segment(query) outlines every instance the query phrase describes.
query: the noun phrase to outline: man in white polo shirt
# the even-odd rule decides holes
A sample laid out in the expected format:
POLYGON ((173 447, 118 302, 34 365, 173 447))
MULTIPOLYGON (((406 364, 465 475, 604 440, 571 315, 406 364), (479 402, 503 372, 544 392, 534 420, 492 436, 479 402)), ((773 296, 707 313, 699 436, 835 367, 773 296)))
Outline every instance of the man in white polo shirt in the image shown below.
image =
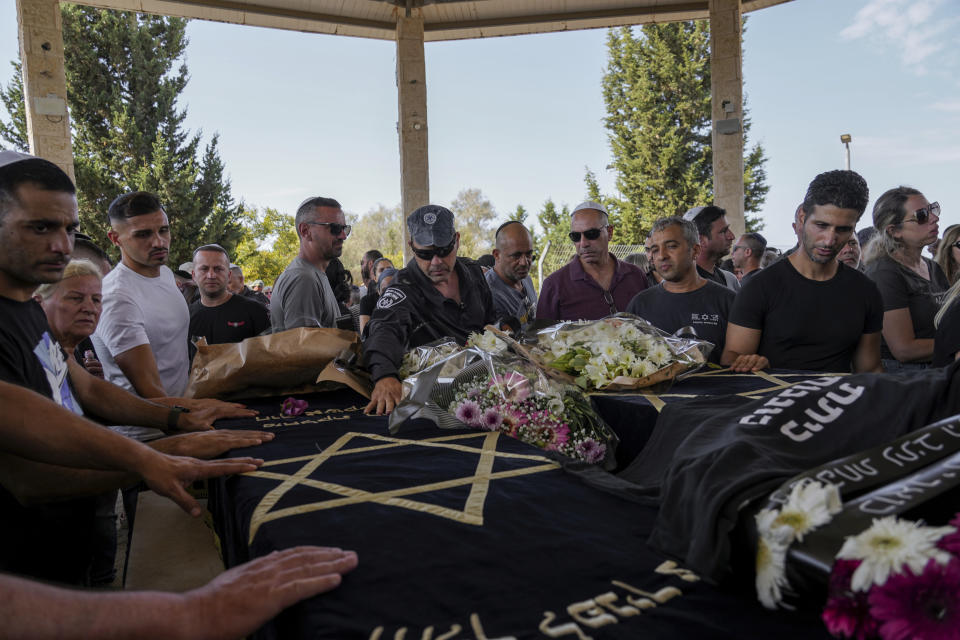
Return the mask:
POLYGON ((93 337, 96 349, 101 358, 106 379, 145 398, 182 396, 186 388, 189 374, 188 331, 190 318, 187 303, 176 285, 173 273, 165 264, 169 253, 170 229, 168 218, 157 198, 148 192, 135 192, 118 196, 107 209, 111 228, 107 236, 121 251, 121 261, 103 280, 103 310, 97 330, 93 337))

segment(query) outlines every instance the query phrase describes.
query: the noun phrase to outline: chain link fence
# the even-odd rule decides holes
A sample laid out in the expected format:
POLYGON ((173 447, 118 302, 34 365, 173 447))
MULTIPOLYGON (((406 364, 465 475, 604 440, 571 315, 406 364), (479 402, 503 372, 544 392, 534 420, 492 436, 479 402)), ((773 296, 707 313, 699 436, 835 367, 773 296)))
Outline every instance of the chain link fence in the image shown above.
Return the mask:
MULTIPOLYGON (((538 291, 542 284, 543 280, 552 273, 567 264, 575 254, 575 246, 571 243, 565 243, 556 246, 549 242, 531 275, 537 280, 536 284, 538 291)), ((609 244, 608 250, 621 260, 631 253, 641 253, 645 251, 644 245, 621 245, 609 244)))

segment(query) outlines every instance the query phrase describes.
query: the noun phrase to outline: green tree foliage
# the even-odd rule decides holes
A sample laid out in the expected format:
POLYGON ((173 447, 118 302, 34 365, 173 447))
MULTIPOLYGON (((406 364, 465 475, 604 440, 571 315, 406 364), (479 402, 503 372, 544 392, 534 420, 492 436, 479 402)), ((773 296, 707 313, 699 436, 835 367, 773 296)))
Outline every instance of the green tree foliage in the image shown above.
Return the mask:
POLYGON ((274 209, 268 208, 262 211, 242 209, 241 216, 244 232, 236 247, 234 261, 243 268, 245 281, 249 282, 256 279, 261 279, 268 284, 272 284, 299 252, 299 243, 293 215, 281 213, 274 209))
POLYGON ((525 226, 530 233, 535 247, 537 244, 537 236, 536 231, 528 221, 529 217, 529 213, 522 204, 518 204, 516 210, 507 217, 507 220, 513 220, 519 222, 525 226))
POLYGON ((8 84, 0 90, 0 99, 11 119, 11 123, 0 122, 0 137, 11 149, 24 152, 29 152, 29 145, 27 137, 27 130, 25 104, 22 81, 22 69, 19 61, 11 61, 11 65, 15 70, 15 74, 8 84))
POLYGON ((460 191, 449 207, 456 219, 456 228, 460 235, 460 247, 458 255, 475 259, 484 254, 490 253, 494 247, 493 234, 496 228, 491 224, 496 220, 497 215, 490 201, 484 197, 480 189, 471 188, 460 191))
POLYGON ((346 268, 352 272, 355 283, 360 284, 360 259, 365 252, 376 249, 392 261, 397 268, 403 267, 403 226, 405 222, 399 204, 389 208, 381 205, 358 218, 352 214, 348 215, 348 222, 353 226, 351 234, 345 242, 341 260, 346 268))
POLYGON ((619 226, 620 208, 621 203, 615 198, 609 197, 602 194, 595 174, 587 167, 585 170, 585 175, 584 180, 586 188, 586 199, 602 204, 608 212, 610 222, 615 226, 619 226))
POLYGON ((538 222, 544 233, 536 238, 536 251, 538 255, 543 253, 549 241, 552 251, 569 242, 568 234, 570 229, 569 222, 569 208, 565 204, 559 211, 552 199, 547 199, 537 217, 538 222))
POLYGON ((526 224, 526 221, 529 215, 526 209, 522 204, 518 204, 516 210, 508 216, 508 220, 513 220, 521 223, 522 224, 526 224))
MULTIPOLYGON (((188 261, 195 246, 215 241, 231 251, 241 238, 240 207, 233 201, 218 150, 217 135, 202 149, 200 132, 192 135, 183 128, 186 112, 177 108, 177 100, 189 80, 182 58, 187 45, 186 20, 62 4, 68 101, 70 109, 81 228, 103 246, 108 248, 106 208, 116 196, 135 189, 157 193, 170 219, 172 235, 170 264, 188 261)), ((12 123, 3 123, 0 134, 14 146, 20 141, 11 129, 26 140, 25 123, 9 105, 23 103, 20 75, 3 92, 3 100, 12 116, 12 123)))
MULTIPOLYGON (((635 31, 628 27, 611 29, 608 34, 608 67, 603 79, 603 94, 607 109, 606 124, 617 174, 619 224, 618 235, 621 243, 641 243, 652 222, 658 217, 681 214, 691 206, 713 202, 711 123, 710 33, 708 21, 646 25, 635 31)), ((756 144, 745 156, 746 212, 757 212, 768 192, 762 146, 756 144)), ((747 217, 748 227, 759 228, 759 221, 747 217)), ((744 118, 745 141, 750 119, 744 118)))

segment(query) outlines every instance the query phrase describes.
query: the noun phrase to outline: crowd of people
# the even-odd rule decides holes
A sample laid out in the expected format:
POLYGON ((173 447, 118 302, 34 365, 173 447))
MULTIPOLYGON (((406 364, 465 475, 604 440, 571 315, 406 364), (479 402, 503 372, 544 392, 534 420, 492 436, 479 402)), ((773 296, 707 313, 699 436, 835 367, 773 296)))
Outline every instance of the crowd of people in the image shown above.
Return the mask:
POLYGON ((490 323, 518 332, 556 321, 593 320, 621 312, 636 314, 668 333, 691 332, 714 345, 708 360, 740 372, 769 368, 831 372, 901 372, 949 364, 960 356, 960 224, 939 233, 940 206, 915 189, 899 186, 883 193, 872 208, 872 235, 855 232, 870 199, 866 181, 853 171, 830 171, 814 177, 794 215, 795 247, 781 255, 754 231, 735 237, 723 208, 706 204, 654 221, 642 253, 619 259, 609 250, 616 231, 603 204, 586 200, 571 211, 568 236, 577 254, 536 288, 530 274, 535 258, 532 234, 521 222, 507 221, 493 232, 488 262, 462 257, 455 215, 445 207, 426 204, 405 219, 413 258, 400 268, 374 247, 362 255, 359 286, 339 259, 351 232, 340 203, 326 196, 303 201, 294 216, 300 251, 271 287, 258 279, 248 287, 226 248, 204 243, 175 271, 166 266, 171 239, 169 218, 157 196, 144 192, 123 193, 104 212, 120 259, 114 266, 103 249, 79 232, 75 187, 53 163, 17 152, 0 152, 0 329, 0 396, 10 401, 0 423, 0 505, 7 523, 0 534, 0 610, 34 616, 48 606, 124 610, 111 624, 141 625, 167 610, 189 615, 203 606, 244 609, 225 636, 243 634, 298 599, 333 588, 357 563, 356 554, 338 549, 303 548, 257 560, 174 602, 159 594, 94 595, 82 601, 31 579, 81 586, 112 582, 114 522, 98 526, 97 515, 110 514, 120 489, 128 509, 140 480, 196 515, 200 508, 182 489, 193 479, 251 470, 263 461, 251 458, 203 461, 272 439, 262 431, 212 430, 215 419, 255 415, 241 404, 185 398, 193 344, 234 342, 296 327, 337 327, 357 330, 373 388, 366 412, 386 415, 401 401, 400 365, 406 350, 449 336, 461 343, 490 323), (282 577, 294 575, 293 585, 278 589, 282 577), (256 589, 240 584, 259 574, 256 589))

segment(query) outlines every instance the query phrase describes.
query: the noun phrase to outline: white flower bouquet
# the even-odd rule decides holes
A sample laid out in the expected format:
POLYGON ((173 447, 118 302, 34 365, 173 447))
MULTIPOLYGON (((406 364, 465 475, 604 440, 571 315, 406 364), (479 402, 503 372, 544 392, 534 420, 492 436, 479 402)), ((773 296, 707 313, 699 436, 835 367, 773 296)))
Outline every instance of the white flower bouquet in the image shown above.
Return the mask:
POLYGON ((645 320, 629 314, 619 314, 596 321, 565 322, 537 332, 537 345, 530 350, 530 355, 544 365, 567 374, 581 388, 592 391, 614 391, 639 389, 674 380, 699 368, 705 363, 713 345, 702 340, 672 336, 656 328, 645 320))

